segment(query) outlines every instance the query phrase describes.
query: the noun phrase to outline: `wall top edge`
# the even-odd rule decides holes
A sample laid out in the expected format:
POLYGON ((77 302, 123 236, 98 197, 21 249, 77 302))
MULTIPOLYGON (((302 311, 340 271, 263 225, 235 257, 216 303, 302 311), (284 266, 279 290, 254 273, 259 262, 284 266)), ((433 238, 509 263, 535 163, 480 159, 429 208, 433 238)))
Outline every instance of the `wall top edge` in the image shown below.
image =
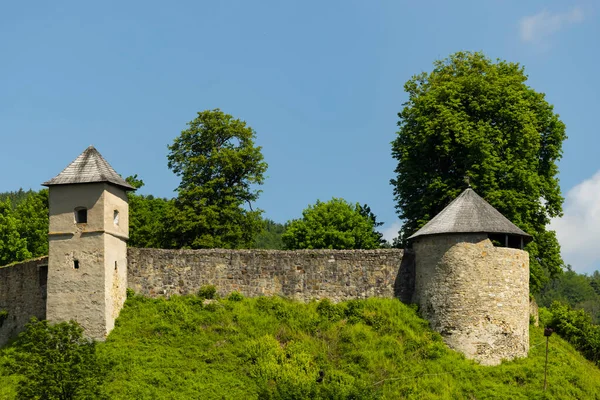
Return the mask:
POLYGON ((45 262, 47 262, 48 256, 46 255, 47 256, 43 256, 35 258, 15 262, 5 265, 0 265, 0 269, 13 267, 16 266, 23 264, 33 263, 38 262, 42 264, 45 262))
POLYGON ((182 254, 283 254, 310 254, 319 255, 352 254, 393 255, 401 255, 405 253, 411 253, 413 250, 405 249, 373 249, 367 250, 363 249, 349 250, 323 249, 282 250, 252 249, 169 249, 147 248, 142 248, 128 247, 128 251, 142 252, 146 252, 182 254))

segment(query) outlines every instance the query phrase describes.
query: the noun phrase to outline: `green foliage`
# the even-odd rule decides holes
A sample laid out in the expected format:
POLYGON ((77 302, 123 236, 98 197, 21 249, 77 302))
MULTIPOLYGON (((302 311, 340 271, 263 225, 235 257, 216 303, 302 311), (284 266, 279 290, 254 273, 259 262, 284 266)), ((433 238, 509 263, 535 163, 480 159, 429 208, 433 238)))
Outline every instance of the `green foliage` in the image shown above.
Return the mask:
POLYGON ((593 274, 589 277, 590 283, 590 284, 596 293, 596 294, 600 295, 600 271, 597 270, 593 272, 593 274))
POLYGON ((574 310, 569 306, 555 301, 549 309, 551 316, 545 315, 544 320, 547 326, 551 327, 559 334, 576 348, 587 358, 600 366, 600 325, 594 325, 589 314, 582 310, 574 310))
POLYGON ((481 53, 458 52, 446 59, 434 62, 434 71, 413 76, 403 87, 410 97, 399 114, 399 131, 392 145, 392 154, 398 162, 392 182, 399 217, 404 221, 400 234, 402 242, 439 212, 466 187, 465 178, 469 178, 474 189, 511 221, 535 238, 526 248, 530 255, 531 287, 535 292, 543 286, 547 273, 554 275, 560 273, 563 265, 558 242, 553 231, 546 231, 550 218, 561 215, 563 202, 557 176, 558 171, 557 162, 562 154, 562 142, 566 138, 565 127, 543 95, 526 85, 527 77, 519 64, 502 61, 493 62, 481 53))
POLYGON ((317 201, 315 205, 309 205, 303 212, 303 218, 291 221, 282 236, 283 242, 286 249, 372 249, 381 247, 383 241, 380 233, 375 230, 379 224, 367 205, 361 207, 359 203, 353 204, 349 203, 343 199, 334 198, 327 202, 317 201))
POLYGON ((265 219, 263 222, 263 230, 258 234, 256 238, 254 247, 260 249, 273 249, 278 250, 283 249, 283 243, 282 236, 286 228, 284 224, 277 223, 269 219, 265 219))
POLYGON ((27 244, 27 248, 32 257, 36 257, 43 256, 48 254, 49 206, 48 189, 44 189, 38 192, 31 192, 16 205, 15 210, 15 216, 18 221, 18 229, 20 237, 26 240, 27 244))
POLYGON ((36 192, 30 189, 25 192, 21 187, 18 191, 10 192, 4 192, 0 193, 0 202, 4 202, 8 201, 15 206, 18 206, 21 202, 25 200, 30 196, 36 193, 36 192))
MULTIPOLYGON (((418 317, 414 309, 392 299, 368 299, 334 304, 326 299, 304 304, 276 297, 269 297, 217 300, 212 308, 205 307, 196 296, 174 296, 169 299, 151 299, 135 296, 128 298, 117 325, 105 343, 97 344, 98 358, 114 366, 107 374, 104 387, 110 399, 260 399, 408 399, 600 399, 600 370, 582 357, 557 335, 551 337, 547 392, 543 392, 545 341, 543 329, 531 327, 529 357, 490 367, 481 366, 448 349, 443 343, 439 334, 431 331, 427 322, 418 317)), ((0 398, 13 400, 16 380, 2 361, 10 356, 11 348, 0 351, 0 398)))
MULTIPOLYGON (((128 246, 142 248, 170 248, 169 231, 172 222, 168 220, 169 210, 174 207, 174 201, 161 198, 156 198, 151 195, 139 195, 132 192, 128 192, 129 212, 129 235, 128 246)), ((126 181, 131 185, 137 189, 143 187, 144 183, 137 175, 127 177, 126 181)))
POLYGON ((97 359, 95 343, 83 337, 81 327, 74 322, 49 325, 47 321, 32 320, 18 338, 12 366, 17 374, 22 378, 18 387, 18 399, 57 399, 61 400, 102 398, 101 382, 106 371, 105 367, 97 359))
POLYGON ((242 301, 244 298, 244 296, 240 293, 236 291, 232 292, 226 298, 230 301, 242 301))
POLYGON ((200 288, 197 294, 198 297, 202 299, 214 299, 217 291, 215 286, 213 285, 205 285, 200 288))
POLYGON ((367 219, 372 222, 374 228, 373 233, 377 241, 380 245, 380 247, 389 247, 389 243, 383 238, 383 234, 381 232, 374 230, 385 224, 384 222, 378 221, 376 215, 371 211, 370 207, 366 204, 361 207, 358 203, 356 209, 361 215, 367 219))
POLYGON ((24 260, 28 258, 48 255, 48 190, 44 189, 38 192, 20 190, 15 192, 0 193, 0 266, 7 264, 24 260))
POLYGON ((263 211, 252 209, 252 203, 256 201, 260 192, 253 187, 263 184, 267 164, 263 159, 260 146, 254 144, 255 132, 242 121, 217 109, 199 112, 197 118, 188 123, 189 127, 169 146, 168 167, 181 178, 175 205, 168 215, 171 229, 170 246, 178 248, 237 248, 252 247, 257 234, 262 230, 260 215, 263 211))
POLYGON ((20 261, 31 257, 32 255, 27 246, 27 240, 19 235, 19 221, 15 216, 9 201, 4 202, 0 202, 0 266, 8 264, 16 261, 20 261))
POLYGON ((598 276, 597 270, 595 275, 589 276, 577 273, 568 266, 567 270, 547 283, 536 297, 539 305, 546 307, 551 307, 554 302, 559 302, 571 306, 572 308, 585 310, 590 316, 593 323, 600 324, 600 296, 594 286, 595 282, 595 276, 598 276))

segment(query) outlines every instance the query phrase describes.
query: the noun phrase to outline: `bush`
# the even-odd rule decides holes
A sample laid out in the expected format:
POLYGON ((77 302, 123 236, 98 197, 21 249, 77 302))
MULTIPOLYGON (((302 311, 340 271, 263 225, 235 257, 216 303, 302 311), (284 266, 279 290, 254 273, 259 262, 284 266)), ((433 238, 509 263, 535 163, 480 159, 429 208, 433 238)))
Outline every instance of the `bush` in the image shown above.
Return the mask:
POLYGON ((213 285, 206 285, 201 287, 197 294, 197 296, 203 299, 214 299, 216 294, 216 287, 213 285))
POLYGON ((18 388, 18 398, 27 399, 75 399, 80 398, 91 399, 106 398, 102 395, 101 384, 106 373, 107 366, 99 362, 96 353, 96 343, 83 337, 83 330, 76 322, 62 323, 54 325, 49 325, 48 321, 39 321, 34 318, 26 327, 25 331, 19 335, 16 345, 15 364, 15 372, 23 376, 18 388))
MULTIPOLYGON (((551 327, 561 336, 572 344, 588 359, 600 366, 600 326, 592 324, 591 315, 580 309, 576 310, 565 304, 554 302, 550 308, 551 318, 547 326, 551 327)), ((544 319, 548 318, 545 314, 544 319)))
POLYGON ((319 302, 316 310, 319 315, 324 318, 330 321, 337 321, 341 319, 344 315, 344 309, 341 307, 334 304, 328 299, 324 299, 319 302))
POLYGON ((228 300, 233 301, 242 301, 244 298, 244 296, 240 293, 236 291, 232 292, 231 292, 228 297, 228 300))

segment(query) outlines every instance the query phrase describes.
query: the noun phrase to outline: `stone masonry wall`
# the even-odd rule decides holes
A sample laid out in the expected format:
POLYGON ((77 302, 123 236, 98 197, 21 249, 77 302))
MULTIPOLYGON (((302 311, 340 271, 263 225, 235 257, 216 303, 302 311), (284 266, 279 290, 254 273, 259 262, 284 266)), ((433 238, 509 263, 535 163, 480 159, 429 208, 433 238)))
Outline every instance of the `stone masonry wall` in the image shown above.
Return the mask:
POLYGON ((529 262, 528 253, 518 249, 494 247, 485 234, 432 235, 418 240, 413 244, 416 257, 416 268, 414 301, 419 304, 422 315, 430 322, 433 329, 439 332, 450 347, 485 365, 497 365, 504 359, 526 357, 529 347, 529 262))
POLYGON ((195 293, 204 285, 214 285, 221 296, 236 290, 246 296, 281 295, 303 301, 328 297, 333 301, 372 297, 398 297, 411 299, 411 279, 401 279, 409 273, 408 261, 402 264, 404 251, 396 249, 376 250, 312 250, 290 251, 262 250, 169 250, 128 248, 128 287, 140 294, 151 297, 195 293))
POLYGON ((0 313, 7 311, 6 319, 0 315, 0 346, 4 345, 11 338, 17 335, 31 318, 46 319, 46 288, 48 256, 32 260, 0 268, 0 313))

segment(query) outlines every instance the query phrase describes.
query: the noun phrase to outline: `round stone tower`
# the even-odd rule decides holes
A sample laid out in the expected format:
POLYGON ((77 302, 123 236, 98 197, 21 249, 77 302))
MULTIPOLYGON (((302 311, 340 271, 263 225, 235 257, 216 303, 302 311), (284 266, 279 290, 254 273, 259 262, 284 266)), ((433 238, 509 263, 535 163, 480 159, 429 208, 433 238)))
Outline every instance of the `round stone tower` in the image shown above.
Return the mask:
POLYGON ((416 261, 414 302, 418 304, 423 317, 430 321, 432 328, 440 333, 447 345, 484 365, 497 365, 503 360, 527 356, 529 345, 529 256, 522 248, 532 238, 508 220, 469 187, 434 218, 409 238, 414 248, 416 261))

